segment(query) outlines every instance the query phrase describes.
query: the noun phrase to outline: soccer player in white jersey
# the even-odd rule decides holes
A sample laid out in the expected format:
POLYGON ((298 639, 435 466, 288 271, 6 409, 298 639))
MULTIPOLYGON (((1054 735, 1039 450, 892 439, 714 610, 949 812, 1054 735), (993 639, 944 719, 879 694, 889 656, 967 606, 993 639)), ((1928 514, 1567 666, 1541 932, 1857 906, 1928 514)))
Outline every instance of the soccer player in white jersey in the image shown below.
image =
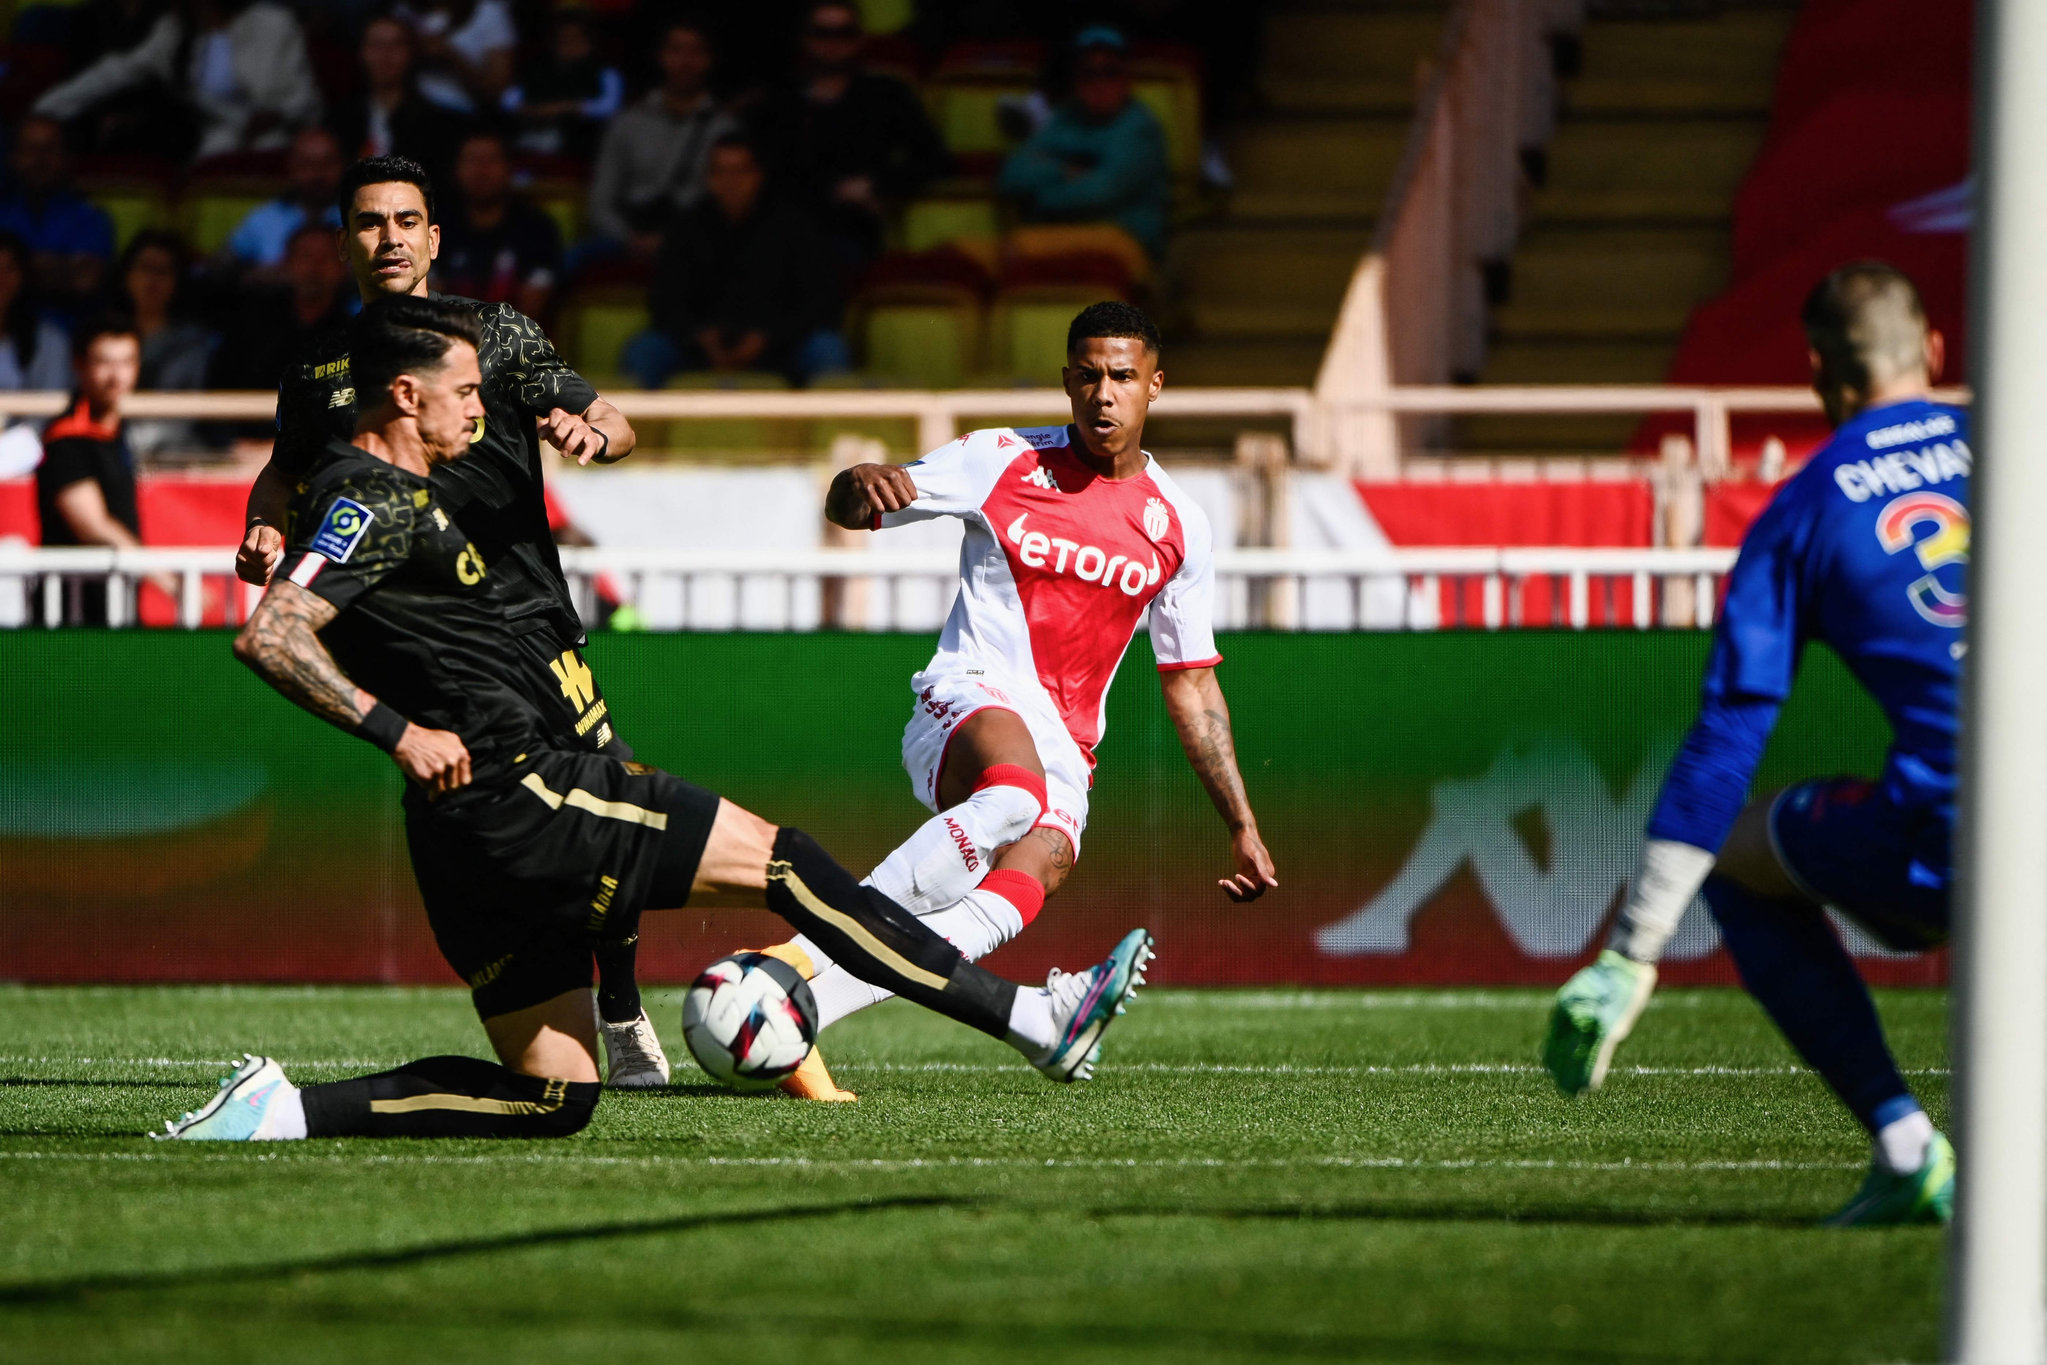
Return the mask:
MULTIPOLYGON (((870 883, 917 914, 972 961, 996 949, 1029 924, 1078 858, 1110 684, 1146 608, 1166 707, 1191 763, 1228 829, 1233 870, 1219 884, 1232 901, 1251 901, 1278 884, 1237 767, 1227 705, 1214 672, 1212 535, 1204 513, 1141 447, 1144 418, 1163 385, 1157 329, 1143 311, 1107 301, 1083 309, 1070 328, 1063 382, 1073 414, 1068 426, 974 431, 906 466, 866 464, 841 472, 828 492, 826 516, 847 529, 877 529, 945 515, 964 521, 960 590, 930 665, 911 680, 916 703, 903 737, 903 759, 917 797, 936 814, 872 871, 870 883)), ((771 950, 812 977, 822 1027, 885 998, 801 937, 771 950)), ((816 1050, 784 1089, 805 1099, 848 1100, 816 1050)))

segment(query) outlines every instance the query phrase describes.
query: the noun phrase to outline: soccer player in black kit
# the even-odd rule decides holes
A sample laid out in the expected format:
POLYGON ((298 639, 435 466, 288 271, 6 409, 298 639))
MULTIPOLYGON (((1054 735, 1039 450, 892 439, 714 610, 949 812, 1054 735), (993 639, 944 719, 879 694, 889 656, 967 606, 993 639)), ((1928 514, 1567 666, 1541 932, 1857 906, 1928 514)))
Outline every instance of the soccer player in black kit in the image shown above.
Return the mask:
POLYGON ((167 1125, 163 1138, 254 1141, 311 1137, 565 1137, 587 1125, 600 1094, 591 994, 593 945, 634 923, 644 908, 681 906, 695 889, 760 893, 766 905, 863 978, 1008 1042, 1055 1081, 1083 1078, 1149 956, 1149 935, 1133 930, 1105 963, 1029 990, 975 967, 906 910, 855 879, 801 831, 778 827, 670 774, 605 753, 580 698, 568 697, 550 641, 522 628, 523 589, 489 560, 429 475, 469 455, 484 381, 477 353, 484 334, 473 309, 451 301, 401 297, 372 304, 356 329, 351 359, 359 391, 353 441, 333 440, 291 508, 289 541, 270 589, 235 642, 236 656, 301 708, 389 752, 409 781, 404 798, 408 844, 429 921, 445 959, 467 981, 496 1058, 432 1057, 376 1074, 296 1088, 276 1061, 251 1054, 203 1109, 167 1125))
MULTIPOLYGON (((586 641, 547 521, 543 480, 543 439, 583 465, 614 462, 631 452, 637 438, 621 414, 565 363, 535 321, 507 305, 457 299, 474 310, 481 326, 482 417, 465 460, 435 467, 430 482, 448 510, 459 515, 484 557, 513 591, 515 622, 561 662, 563 695, 582 697, 582 715, 603 751, 631 758, 580 649, 586 641)), ((324 330, 289 366, 280 385, 273 455, 250 492, 245 540, 237 556, 237 571, 247 582, 266 585, 284 547, 289 503, 327 459, 331 441, 351 439, 357 410, 349 321, 324 330)), ((338 190, 340 248, 365 304, 389 297, 424 296, 440 239, 432 183, 423 168, 403 157, 360 160, 347 170, 338 190)), ((597 999, 611 1085, 665 1085, 669 1066, 634 983, 635 937, 599 945, 600 989, 597 999)))

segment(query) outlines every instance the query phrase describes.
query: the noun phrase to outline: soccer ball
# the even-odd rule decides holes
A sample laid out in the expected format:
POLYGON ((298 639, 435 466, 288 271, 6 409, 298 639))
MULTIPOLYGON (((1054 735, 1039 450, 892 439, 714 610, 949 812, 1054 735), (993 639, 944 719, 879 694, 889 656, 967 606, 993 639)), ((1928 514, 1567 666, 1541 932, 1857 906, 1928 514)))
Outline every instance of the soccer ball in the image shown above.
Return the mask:
POLYGON ((741 952, 711 963, 696 979, 682 1003, 684 1038, 694 1058, 712 1078, 742 1091, 768 1090, 797 1069, 811 1051, 817 1032, 817 1006, 808 984, 796 969, 779 959, 755 952, 741 952))

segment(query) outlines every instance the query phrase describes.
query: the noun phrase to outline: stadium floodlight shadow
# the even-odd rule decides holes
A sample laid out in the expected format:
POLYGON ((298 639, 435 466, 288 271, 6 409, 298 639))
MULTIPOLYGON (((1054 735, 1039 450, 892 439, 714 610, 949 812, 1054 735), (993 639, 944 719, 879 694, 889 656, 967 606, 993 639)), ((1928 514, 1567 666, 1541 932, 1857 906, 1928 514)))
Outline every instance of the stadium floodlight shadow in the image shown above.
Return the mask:
POLYGON ((457 1258, 549 1246, 728 1227, 822 1219, 847 1214, 975 1206, 983 1201, 942 1195, 918 1195, 681 1215, 663 1219, 620 1221, 451 1240, 409 1247, 302 1258, 265 1263, 207 1266, 175 1271, 101 1274, 0 1285, 0 1304, 57 1303, 99 1293, 181 1288, 211 1283, 245 1283, 323 1273, 398 1268, 457 1258))

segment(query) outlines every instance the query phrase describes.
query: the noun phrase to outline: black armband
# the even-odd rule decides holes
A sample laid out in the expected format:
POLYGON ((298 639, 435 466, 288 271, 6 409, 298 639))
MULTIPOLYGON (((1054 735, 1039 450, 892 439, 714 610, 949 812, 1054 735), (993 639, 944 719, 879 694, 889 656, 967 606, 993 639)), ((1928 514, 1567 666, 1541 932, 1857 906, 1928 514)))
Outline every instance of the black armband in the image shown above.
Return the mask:
POLYGON ((352 732, 387 752, 393 752, 409 725, 408 720, 394 709, 379 700, 352 732))

